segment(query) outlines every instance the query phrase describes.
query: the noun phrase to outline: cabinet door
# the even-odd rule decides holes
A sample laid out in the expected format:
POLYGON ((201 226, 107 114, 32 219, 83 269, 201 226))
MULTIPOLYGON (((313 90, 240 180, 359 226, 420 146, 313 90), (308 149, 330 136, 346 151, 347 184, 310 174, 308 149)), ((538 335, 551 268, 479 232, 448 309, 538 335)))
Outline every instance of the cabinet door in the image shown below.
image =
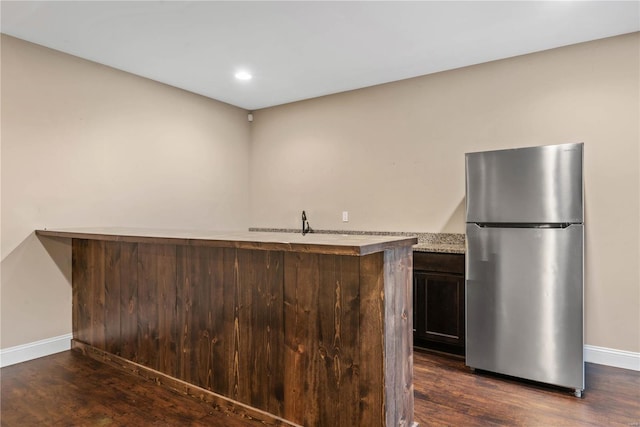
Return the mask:
POLYGON ((419 271, 414 271, 414 336, 417 343, 421 340, 437 342, 464 347, 465 330, 464 313, 464 280, 462 276, 450 274, 442 274, 419 271))

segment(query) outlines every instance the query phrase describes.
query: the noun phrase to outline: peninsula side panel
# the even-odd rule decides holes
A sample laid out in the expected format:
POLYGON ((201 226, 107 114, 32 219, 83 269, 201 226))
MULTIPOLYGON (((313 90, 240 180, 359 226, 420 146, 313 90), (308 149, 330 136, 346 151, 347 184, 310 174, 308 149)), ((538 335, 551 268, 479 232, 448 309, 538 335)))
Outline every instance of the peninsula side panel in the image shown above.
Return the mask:
POLYGON ((413 348, 412 320, 413 316, 412 289, 412 263, 413 259, 411 247, 386 250, 384 254, 384 264, 385 326, 384 330, 385 342, 385 374, 386 426, 412 427, 414 423, 413 348))

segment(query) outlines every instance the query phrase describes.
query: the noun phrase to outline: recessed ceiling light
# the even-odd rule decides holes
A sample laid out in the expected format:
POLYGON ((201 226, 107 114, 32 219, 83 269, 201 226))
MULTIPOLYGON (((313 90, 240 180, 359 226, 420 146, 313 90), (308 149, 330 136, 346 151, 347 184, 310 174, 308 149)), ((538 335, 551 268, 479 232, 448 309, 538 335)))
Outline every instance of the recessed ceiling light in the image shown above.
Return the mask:
POLYGON ((250 80, 252 79, 252 75, 249 72, 245 71, 239 71, 235 73, 235 78, 239 80, 250 80))

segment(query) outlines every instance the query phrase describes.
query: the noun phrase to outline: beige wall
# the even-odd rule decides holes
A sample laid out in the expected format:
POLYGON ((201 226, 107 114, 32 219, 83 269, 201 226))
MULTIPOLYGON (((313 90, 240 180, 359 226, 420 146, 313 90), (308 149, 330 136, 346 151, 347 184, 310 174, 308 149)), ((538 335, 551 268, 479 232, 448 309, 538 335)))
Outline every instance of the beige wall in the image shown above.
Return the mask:
POLYGON ((465 68, 254 112, 251 141, 251 225, 261 227, 300 227, 299 213, 305 208, 312 227, 326 229, 384 230, 391 231, 464 232, 464 152, 570 142, 585 142, 586 265, 585 322, 586 344, 636 352, 640 351, 639 203, 640 37, 637 33, 465 68), (341 223, 341 211, 349 211, 350 223, 341 223))
POLYGON ((464 184, 464 152, 490 149, 585 141, 586 222, 587 226, 586 344, 640 352, 640 226, 640 162, 640 35, 633 34, 461 69, 255 112, 252 127, 247 126, 246 111, 2 35, 1 276, 1 349, 71 332, 70 253, 69 241, 35 238, 33 229, 45 227, 112 225, 179 228, 240 229, 250 226, 298 228, 300 211, 305 208, 314 229, 336 229, 463 232, 464 184), (341 211, 349 210, 350 223, 341 223, 341 211))
POLYGON ((249 131, 245 110, 2 35, 1 115, 2 161, 1 168, 1 347, 5 348, 71 332, 70 244, 68 240, 39 239, 32 233, 36 228, 73 226, 131 226, 171 228, 244 229, 248 227, 248 187, 249 131))

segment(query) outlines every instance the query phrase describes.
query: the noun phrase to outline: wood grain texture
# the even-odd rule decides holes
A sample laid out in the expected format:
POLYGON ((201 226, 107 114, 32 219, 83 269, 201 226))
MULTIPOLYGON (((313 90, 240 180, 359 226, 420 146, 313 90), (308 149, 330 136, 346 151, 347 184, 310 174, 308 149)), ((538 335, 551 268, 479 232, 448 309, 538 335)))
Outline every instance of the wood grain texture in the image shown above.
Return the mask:
POLYGON ((412 264, 411 247, 387 250, 384 252, 385 299, 385 396, 394 398, 385 400, 386 414, 386 425, 409 427, 413 425, 414 398, 413 381, 413 345, 412 334, 406 331, 412 331, 412 321, 413 317, 412 308, 412 264))
POLYGON ((88 307, 91 327, 90 332, 90 341, 96 344, 94 345, 101 349, 105 349, 106 345, 106 335, 105 308, 106 290, 104 285, 105 281, 105 247, 104 242, 89 241, 88 254, 89 269, 88 274, 90 284, 87 307, 88 307))
POLYGON ((177 375, 176 363, 177 333, 176 320, 176 247, 172 245, 162 245, 138 244, 138 358, 137 362, 156 370, 172 375, 177 375))
POLYGON ((105 349, 105 251, 103 242, 88 240, 73 240, 72 247, 72 275, 79 285, 72 292, 72 324, 74 328, 74 337, 101 349, 105 349))
POLYGON ((359 376, 360 339, 359 258, 319 254, 293 254, 285 253, 285 340, 287 349, 285 359, 285 417, 301 424, 329 426, 360 425, 361 418, 359 376))
POLYGON ((285 341, 285 363, 286 369, 284 375, 285 388, 284 393, 284 417, 300 424, 308 425, 309 420, 319 419, 319 409, 311 396, 317 392, 314 388, 316 371, 314 367, 317 363, 317 350, 314 342, 318 334, 316 321, 317 317, 317 300, 319 277, 318 254, 284 253, 284 295, 285 341))
POLYGON ((385 336, 384 332, 385 324, 384 253, 376 253, 360 258, 360 306, 359 310, 360 336, 360 344, 359 389, 361 416, 359 425, 363 427, 384 425, 386 421, 385 408, 385 336))
POLYGON ((363 257, 203 246, 138 243, 118 241, 73 239, 73 313, 74 339, 80 344, 129 360, 133 363, 297 423, 310 426, 354 426, 399 425, 412 419, 412 394, 410 372, 410 313, 405 306, 410 294, 411 250, 393 249, 363 257))
POLYGON ((237 250, 234 265, 235 288, 234 293, 237 297, 234 321, 234 343, 238 343, 234 350, 234 360, 237 360, 237 371, 234 376, 237 380, 238 400, 248 403, 277 415, 281 415, 283 410, 284 366, 283 290, 283 252, 237 250))
POLYGON ((104 309, 105 331, 105 345, 104 350, 114 354, 120 354, 121 342, 121 303, 120 299, 121 287, 120 260, 121 254, 121 246, 113 242, 103 242, 104 252, 104 263, 105 275, 104 282, 105 304, 104 309))
POLYGON ((459 426, 480 427, 490 425, 515 426, 607 427, 627 427, 640 425, 640 372, 589 363, 585 363, 585 380, 587 387, 582 399, 574 398, 572 389, 566 389, 478 371, 472 372, 465 365, 464 358, 419 351, 415 351, 415 367, 416 419, 421 425, 436 426, 459 426))
POLYGON ((178 377, 200 387, 222 393, 227 390, 227 381, 223 371, 225 359, 223 347, 225 343, 224 337, 223 296, 221 285, 223 281, 223 267, 222 249, 216 248, 177 246, 177 309, 179 333, 178 377))
POLYGON ((199 388, 178 382, 172 383, 170 377, 113 355, 95 350, 99 353, 88 357, 77 350, 67 351, 3 368, 1 374, 2 411, 0 423, 3 427, 70 426, 105 427, 134 426, 242 427, 292 426, 296 425, 199 388))
MULTIPOLYGON (((138 315, 139 311, 138 304, 138 245, 131 243, 120 243, 115 245, 119 248, 119 254, 117 270, 120 276, 120 334, 119 336, 120 352, 114 354, 133 360, 137 360, 137 353, 138 315)), ((105 286, 109 286, 108 280, 105 286)))
POLYGON ((89 337, 90 323, 86 305, 88 302, 88 292, 90 284, 88 282, 88 240, 80 239, 72 239, 72 246, 72 329, 74 338, 83 342, 90 343, 89 337))
POLYGON ((231 399, 213 392, 198 387, 162 372, 155 370, 85 344, 75 341, 71 344, 73 351, 80 352, 84 355, 113 367, 126 371, 182 395, 195 397, 200 400, 211 404, 229 414, 238 415, 246 419, 259 421, 262 425, 269 425, 299 427, 298 425, 267 412, 231 399))
POLYGON ((319 309, 319 351, 321 372, 318 395, 319 404, 322 409, 321 420, 328 420, 322 425, 357 426, 360 419, 359 396, 359 355, 360 351, 359 308, 359 259, 353 257, 326 255, 319 255, 320 278, 318 299, 319 309))
MULTIPOLYGON (((185 385, 169 387, 165 382, 161 387, 156 382, 157 374, 136 375, 137 366, 104 353, 95 360, 75 351, 67 351, 2 368, 1 383, 2 412, 0 422, 3 427, 52 426, 64 425, 73 426, 184 426, 243 427, 273 425, 295 425, 291 422, 267 420, 246 407, 212 393, 185 385)), ((497 426, 628 427, 640 424, 640 372, 589 363, 585 364, 586 391, 582 399, 575 398, 569 390, 496 375, 470 372, 462 358, 426 352, 416 351, 414 355, 415 419, 422 426, 463 426, 474 427, 497 426)))

